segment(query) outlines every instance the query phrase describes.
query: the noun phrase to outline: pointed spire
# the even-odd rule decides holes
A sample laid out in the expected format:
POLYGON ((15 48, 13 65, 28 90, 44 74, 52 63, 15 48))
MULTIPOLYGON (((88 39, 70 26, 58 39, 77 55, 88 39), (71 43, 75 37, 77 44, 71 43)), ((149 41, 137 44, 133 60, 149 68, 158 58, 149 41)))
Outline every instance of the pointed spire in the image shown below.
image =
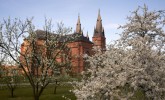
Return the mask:
POLYGON ((94 32, 93 37, 105 37, 104 32, 104 28, 102 26, 102 21, 100 12, 100 8, 98 11, 98 15, 96 24, 96 28, 94 28, 94 32))
POLYGON ((101 20, 100 9, 98 11, 98 16, 97 20, 101 20))
POLYGON ((87 33, 86 37, 89 39, 88 30, 87 33))
POLYGON ((80 33, 81 35, 81 28, 80 17, 78 13, 78 18, 76 28, 76 33, 80 33))
POLYGON ((101 33, 102 31, 102 21, 100 13, 100 9, 99 8, 97 21, 96 25, 96 29, 97 33, 101 33))
POLYGON ((105 36, 104 33, 104 27, 102 27, 102 32, 103 36, 105 36))
POLYGON ((83 36, 83 31, 81 31, 81 35, 83 36))
POLYGON ((77 24, 81 24, 80 21, 80 14, 78 12, 78 19, 77 24))

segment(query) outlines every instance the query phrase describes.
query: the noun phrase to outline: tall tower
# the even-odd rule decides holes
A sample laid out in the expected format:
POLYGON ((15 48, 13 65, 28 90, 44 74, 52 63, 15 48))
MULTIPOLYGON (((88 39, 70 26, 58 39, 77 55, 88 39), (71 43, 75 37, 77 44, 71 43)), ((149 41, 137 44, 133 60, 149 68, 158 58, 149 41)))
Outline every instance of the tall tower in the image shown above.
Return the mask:
POLYGON ((98 16, 96 24, 96 28, 94 28, 94 33, 92 39, 93 43, 94 41, 94 46, 97 47, 98 47, 102 50, 104 51, 106 48, 105 44, 106 46, 106 41, 105 43, 106 39, 104 33, 104 28, 102 26, 102 21, 100 13, 100 9, 98 12, 98 16))
POLYGON ((87 66, 87 62, 85 62, 83 55, 85 54, 92 55, 93 53, 92 49, 93 45, 93 42, 91 42, 88 36, 88 32, 86 37, 85 35, 84 37, 83 32, 83 30, 81 28, 80 16, 78 16, 78 19, 76 25, 76 29, 74 33, 72 34, 74 38, 74 41, 73 42, 69 42, 68 45, 69 48, 70 46, 71 62, 73 75, 75 73, 79 73, 85 70, 86 66, 87 66))

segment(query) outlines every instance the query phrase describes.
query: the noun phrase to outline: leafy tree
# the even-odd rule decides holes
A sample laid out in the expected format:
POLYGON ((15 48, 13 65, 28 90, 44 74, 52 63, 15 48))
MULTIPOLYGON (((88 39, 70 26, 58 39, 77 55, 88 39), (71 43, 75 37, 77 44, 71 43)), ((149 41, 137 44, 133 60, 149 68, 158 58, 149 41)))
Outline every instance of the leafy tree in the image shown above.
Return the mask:
POLYGON ((28 79, 32 87, 34 98, 35 100, 39 100, 39 98, 46 87, 51 81, 51 78, 54 72, 60 69, 63 69, 62 72, 65 68, 65 71, 69 71, 70 67, 69 66, 69 59, 68 57, 69 53, 69 49, 67 46, 68 42, 72 41, 74 39, 70 36, 68 39, 66 36, 71 30, 70 28, 65 28, 63 24, 61 23, 57 25, 57 29, 56 31, 52 31, 52 26, 51 21, 46 19, 45 21, 45 25, 43 31, 41 30, 36 31, 35 27, 32 23, 32 19, 26 19, 26 21, 23 21, 16 19, 13 20, 9 19, 8 20, 4 20, 0 25, 1 26, 0 31, 1 35, 0 40, 0 47, 5 50, 5 54, 9 55, 15 62, 23 71, 25 75, 28 79), (57 60, 61 57, 64 59, 61 61, 57 60), (23 43, 21 42, 24 41, 23 43))
MULTIPOLYGON (((127 18, 129 22, 125 25, 120 27, 124 29, 120 39, 115 42, 115 44, 110 45, 105 53, 99 52, 94 55, 93 57, 87 56, 87 60, 90 64, 90 68, 85 72, 83 73, 83 77, 81 82, 75 82, 73 91, 78 99, 83 100, 106 100, 104 99, 111 100, 126 100, 130 99, 134 97, 136 92, 140 90, 144 92, 145 97, 147 97, 143 99, 160 100, 165 100, 165 62, 164 64, 165 59, 164 50, 165 52, 164 43, 164 34, 165 36, 164 29, 165 20, 164 11, 160 10, 161 11, 149 11, 145 4, 144 7, 138 7, 138 9, 134 11, 130 17, 127 18)), ((143 98, 138 98, 141 99, 143 98)))

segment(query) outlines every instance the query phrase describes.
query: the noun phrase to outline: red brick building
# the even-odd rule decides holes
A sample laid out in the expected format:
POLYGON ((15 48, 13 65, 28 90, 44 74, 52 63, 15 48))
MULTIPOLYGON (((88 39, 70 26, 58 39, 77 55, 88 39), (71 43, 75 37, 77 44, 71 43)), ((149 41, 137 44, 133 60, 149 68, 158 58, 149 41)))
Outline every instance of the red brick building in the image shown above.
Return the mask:
MULTIPOLYGON (((80 36, 78 37, 73 41, 68 43, 68 47, 70 48, 70 54, 72 70, 75 73, 79 73, 83 71, 85 67, 85 63, 83 57, 81 57, 85 54, 92 55, 94 54, 92 50, 92 49, 94 46, 98 47, 103 50, 105 50, 106 46, 106 39, 104 33, 104 29, 102 25, 102 21, 100 13, 100 10, 98 13, 98 17, 96 23, 96 27, 94 29, 94 33, 92 39, 92 41, 91 42, 88 36, 88 32, 86 36, 85 37, 81 28, 81 26, 80 17, 78 16, 77 24, 76 25, 76 29, 74 33, 67 36, 73 35, 73 36, 78 34, 80 36)), ((39 40, 37 41, 42 41, 42 37, 45 32, 41 30, 37 30, 36 33, 38 37, 39 40)), ((63 57, 56 59, 61 62, 63 61, 63 57)), ((25 47, 23 46, 25 45, 22 45, 21 50, 23 51, 25 47)), ((25 42, 25 40, 23 44, 27 44, 25 42)), ((41 43, 42 45, 42 42, 41 43)))

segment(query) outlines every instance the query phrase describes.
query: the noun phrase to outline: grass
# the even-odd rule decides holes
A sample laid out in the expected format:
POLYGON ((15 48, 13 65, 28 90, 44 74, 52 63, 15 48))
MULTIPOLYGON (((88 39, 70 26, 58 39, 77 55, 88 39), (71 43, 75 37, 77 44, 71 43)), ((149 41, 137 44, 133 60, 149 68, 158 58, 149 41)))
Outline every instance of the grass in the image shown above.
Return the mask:
MULTIPOLYGON (((72 99, 70 100, 76 100, 76 96, 75 98, 74 94, 70 93, 69 90, 73 88, 70 86, 64 86, 60 87, 60 85, 57 89, 57 93, 55 94, 53 94, 54 89, 55 88, 51 85, 47 87, 42 94, 40 98, 40 100, 64 100, 66 99, 62 98, 63 94, 65 97, 72 99)), ((11 98, 10 93, 10 91, 6 89, 0 90, 0 100, 34 100, 33 98, 32 89, 29 85, 28 87, 23 87, 17 88, 14 92, 15 97, 13 98, 11 98)))
MULTIPOLYGON (((67 85, 68 86, 59 86, 57 89, 57 94, 53 94, 54 90, 54 86, 52 85, 50 85, 47 87, 46 88, 42 94, 40 98, 40 100, 67 100, 62 97, 64 95, 66 97, 71 99, 72 100, 76 100, 76 98, 73 93, 70 93, 69 90, 73 88, 72 87, 67 85)), ((32 88, 29 86, 25 86, 27 87, 18 87, 14 92, 15 97, 13 98, 11 98, 10 93, 10 91, 6 89, 1 89, 0 92, 0 100, 35 100, 33 99, 32 88)), ((142 90, 141 91, 140 89, 136 91, 134 95, 130 100, 145 100, 148 98, 145 98, 145 96, 142 90)), ((123 92, 130 91, 129 89, 128 91, 128 87, 125 87, 123 90, 123 92)))

